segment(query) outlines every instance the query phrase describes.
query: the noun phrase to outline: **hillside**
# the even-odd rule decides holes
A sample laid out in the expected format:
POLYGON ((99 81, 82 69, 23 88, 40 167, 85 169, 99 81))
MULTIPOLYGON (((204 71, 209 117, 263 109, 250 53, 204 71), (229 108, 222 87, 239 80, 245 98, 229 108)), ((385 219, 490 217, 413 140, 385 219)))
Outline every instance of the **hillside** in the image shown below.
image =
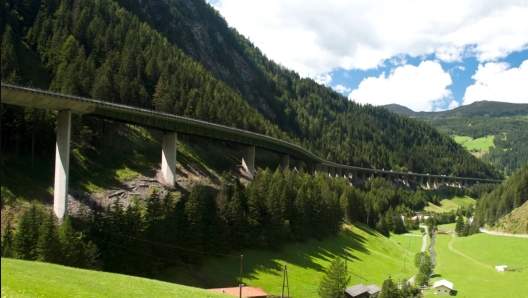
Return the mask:
MULTIPOLYGON (((228 26, 218 13, 203 0, 181 1, 128 1, 110 2, 76 1, 74 6, 65 0, 52 5, 27 5, 12 1, 4 1, 2 30, 3 34, 2 52, 4 64, 1 77, 6 81, 148 108, 197 118, 266 134, 297 143, 318 155, 332 161, 360 166, 458 176, 501 178, 497 171, 472 156, 451 140, 424 123, 396 115, 381 108, 359 105, 331 90, 282 67, 267 58, 246 39, 228 26), (23 17, 14 19, 8 15, 23 17)), ((52 143, 53 112, 46 117, 37 112, 3 106, 2 122, 8 136, 4 141, 10 150, 29 151, 33 142, 45 148, 52 143)), ((74 128, 74 133, 84 135, 83 143, 96 143, 102 129, 98 123, 83 117, 74 128)))
MULTIPOLYGON (((350 286, 357 283, 370 284, 374 283, 381 287, 382 283, 390 274, 395 281, 409 278, 415 274, 417 268, 413 265, 414 251, 421 248, 421 237, 401 236, 397 238, 401 243, 383 236, 376 231, 361 224, 350 226, 336 236, 330 237, 321 241, 313 240, 301 243, 289 244, 280 251, 243 250, 238 253, 244 255, 243 282, 249 285, 263 288, 270 294, 280 295, 283 275, 284 264, 287 264, 290 289, 290 294, 294 297, 318 297, 317 290, 325 269, 336 256, 345 258, 345 248, 348 252, 348 270, 351 276, 350 286), (413 246, 408 248, 410 237, 413 242, 413 246)), ((162 280, 200 287, 236 285, 239 274, 240 258, 229 257, 209 258, 199 270, 201 279, 194 278, 177 270, 167 270, 158 277, 162 280)))
POLYGON ((522 104, 502 102, 486 101, 479 101, 466 105, 460 106, 450 110, 433 112, 415 112, 408 108, 397 104, 392 104, 380 106, 388 109, 390 111, 403 115, 427 118, 440 117, 452 117, 454 116, 463 117, 484 116, 494 118, 515 116, 528 114, 528 104, 522 104))
POLYGON ((436 112, 414 112, 404 107, 397 105, 389 105, 383 106, 393 112, 428 122, 441 132, 451 136, 455 139, 464 138, 478 142, 483 139, 486 146, 479 146, 476 150, 474 145, 467 149, 484 161, 492 165, 508 177, 528 161, 528 104, 518 104, 498 102, 481 101, 446 111, 436 112))
MULTIPOLYGON (((474 215, 476 224, 480 227, 487 225, 494 229, 500 220, 507 217, 510 217, 509 213, 515 209, 520 207, 528 201, 528 163, 527 163, 492 192, 484 196, 477 203, 476 210, 474 215)), ((528 224, 526 217, 518 224, 524 225, 528 224)), ((505 223, 509 219, 504 219, 503 223, 505 223)))
POLYGON ((493 230, 499 232, 514 234, 528 234, 528 202, 525 202, 524 204, 517 208, 513 210, 507 215, 503 217, 494 225, 493 230))
POLYGON ((3 297, 121 297, 224 297, 225 295, 210 292, 205 290, 148 279, 116 274, 74 268, 33 261, 27 261, 2 258, 1 263, 1 291, 3 297))

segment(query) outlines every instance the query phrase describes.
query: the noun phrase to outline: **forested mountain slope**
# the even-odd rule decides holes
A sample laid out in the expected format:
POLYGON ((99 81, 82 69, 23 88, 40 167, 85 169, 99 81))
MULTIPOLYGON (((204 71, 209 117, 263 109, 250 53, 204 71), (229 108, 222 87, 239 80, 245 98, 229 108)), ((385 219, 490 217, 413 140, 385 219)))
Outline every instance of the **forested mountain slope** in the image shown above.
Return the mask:
POLYGON ((523 165, 528 162, 528 104, 518 104, 498 102, 481 101, 447 111, 435 112, 415 112, 400 105, 386 105, 385 108, 396 113, 412 117, 429 123, 441 132, 453 136, 468 136, 474 139, 493 135, 493 148, 484 148, 487 153, 482 156, 482 160, 491 164, 508 176, 515 172, 523 165))
MULTIPOLYGON (((170 112, 255 131, 295 142, 322 157, 332 161, 360 166, 461 176, 500 178, 500 173, 473 157, 450 139, 424 123, 396 115, 380 108, 359 105, 331 90, 282 67, 267 58, 246 39, 230 28, 217 12, 202 0, 178 1, 125 1, 51 0, 36 2, 22 2, 11 0, 2 3, 2 80, 111 101, 170 112)), ((28 111, 3 106, 2 122, 8 125, 6 144, 14 142, 14 133, 27 136, 31 127, 42 127, 37 117, 30 117, 28 111)), ((93 125, 81 123, 80 128, 97 140, 93 125)))
MULTIPOLYGON (((497 188, 489 194, 485 195, 482 199, 478 201, 475 213, 475 221, 479 227, 486 225, 493 226, 495 223, 515 209, 519 207, 528 201, 528 162, 523 167, 497 188)), ((524 224, 528 224, 526 217, 524 224)))

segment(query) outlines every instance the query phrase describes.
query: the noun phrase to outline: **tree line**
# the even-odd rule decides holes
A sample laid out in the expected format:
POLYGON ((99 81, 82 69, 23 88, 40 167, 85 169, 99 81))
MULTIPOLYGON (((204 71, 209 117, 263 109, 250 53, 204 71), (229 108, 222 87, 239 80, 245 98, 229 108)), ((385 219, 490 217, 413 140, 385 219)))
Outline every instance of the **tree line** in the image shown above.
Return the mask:
MULTIPOLYGON (((345 179, 332 179, 325 175, 312 175, 279 168, 275 171, 258 171, 253 181, 245 186, 230 174, 224 174, 218 191, 200 184, 194 185, 189 193, 183 193, 178 196, 170 192, 162 197, 156 189, 145 199, 134 198, 126 207, 118 198, 105 209, 96 208, 93 213, 85 213, 69 218, 59 227, 52 213, 46 214, 33 205, 18 221, 18 228, 14 231, 9 227, 4 234, 2 242, 2 255, 16 258, 54 262, 79 267, 97 267, 106 271, 145 276, 150 276, 158 270, 171 266, 191 267, 200 265, 204 258, 211 255, 229 255, 231 251, 248 248, 279 250, 288 242, 302 242, 311 239, 321 239, 337 234, 345 222, 360 222, 377 229, 388 238, 390 232, 401 233, 417 228, 417 222, 410 222, 414 210, 420 210, 431 199, 424 191, 405 190, 389 184, 386 180, 378 178, 367 181, 363 186, 353 189, 345 179), (45 247, 63 247, 63 249, 45 249, 45 247), (47 252, 59 254, 48 257, 47 252)), ((455 221, 455 212, 432 216, 435 225, 455 221)))

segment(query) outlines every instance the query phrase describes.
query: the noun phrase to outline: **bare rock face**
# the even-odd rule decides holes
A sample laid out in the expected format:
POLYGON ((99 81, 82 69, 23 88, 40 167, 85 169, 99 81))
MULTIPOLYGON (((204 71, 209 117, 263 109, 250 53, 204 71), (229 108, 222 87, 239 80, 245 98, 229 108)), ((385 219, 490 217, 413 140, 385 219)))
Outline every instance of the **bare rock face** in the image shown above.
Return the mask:
POLYGON ((142 14, 147 22, 171 42, 179 47, 192 59, 199 62, 217 78, 241 94, 246 101, 273 122, 278 118, 265 98, 259 94, 255 87, 262 84, 263 75, 260 71, 248 58, 244 58, 243 47, 235 47, 239 42, 234 31, 224 29, 228 26, 220 16, 211 17, 211 8, 202 0, 174 0, 170 1, 158 0, 126 0, 126 4, 124 0, 118 1, 122 6, 130 8, 139 3, 142 12, 134 11, 142 14), (222 25, 217 22, 224 22, 222 25))

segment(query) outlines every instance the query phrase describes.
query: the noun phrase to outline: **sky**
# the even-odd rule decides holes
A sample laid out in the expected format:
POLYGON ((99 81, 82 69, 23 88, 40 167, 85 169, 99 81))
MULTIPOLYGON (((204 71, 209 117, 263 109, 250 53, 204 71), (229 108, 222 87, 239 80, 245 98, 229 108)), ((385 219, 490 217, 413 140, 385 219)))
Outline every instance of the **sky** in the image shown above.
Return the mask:
POLYGON ((327 86, 361 104, 383 105, 394 103, 405 106, 415 111, 436 111, 449 109, 483 100, 517 103, 528 103, 528 0, 400 0, 396 1, 374 0, 209 0, 230 25, 246 37, 268 57, 283 66, 327 86))

